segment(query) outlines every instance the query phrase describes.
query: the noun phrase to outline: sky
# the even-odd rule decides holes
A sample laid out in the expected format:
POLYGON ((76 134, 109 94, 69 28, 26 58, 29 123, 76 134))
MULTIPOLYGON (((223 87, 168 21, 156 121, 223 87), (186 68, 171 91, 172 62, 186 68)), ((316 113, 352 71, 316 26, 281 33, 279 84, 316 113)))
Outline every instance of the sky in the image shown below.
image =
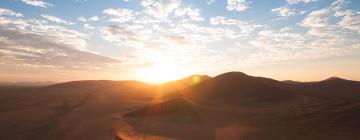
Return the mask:
POLYGON ((49 0, 0 0, 0 81, 10 82, 25 81, 63 81, 97 79, 124 80, 141 80, 150 82, 159 77, 165 77, 158 81, 172 80, 195 74, 204 74, 213 76, 230 71, 240 71, 250 75, 267 77, 279 80, 316 81, 336 76, 354 80, 360 80, 360 1, 356 0, 195 0, 49 0))

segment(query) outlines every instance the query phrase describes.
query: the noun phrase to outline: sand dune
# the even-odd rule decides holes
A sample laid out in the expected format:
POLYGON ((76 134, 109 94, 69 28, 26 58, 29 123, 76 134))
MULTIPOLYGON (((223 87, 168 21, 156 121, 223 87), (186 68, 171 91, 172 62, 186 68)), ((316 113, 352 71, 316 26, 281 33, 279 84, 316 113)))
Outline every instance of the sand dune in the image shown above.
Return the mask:
POLYGON ((336 140, 340 139, 355 140, 359 138, 360 123, 359 82, 336 78, 327 79, 323 81, 302 83, 298 82, 283 82, 267 78, 250 76, 240 72, 230 72, 212 78, 205 76, 200 76, 201 80, 193 81, 194 76, 161 85, 154 85, 133 81, 79 81, 62 83, 41 87, 8 87, 0 89, 0 139, 25 140, 58 140, 85 140, 121 139, 130 140, 134 139, 157 140, 183 139, 188 140, 228 140, 237 139, 272 140, 302 139, 319 140, 336 140))

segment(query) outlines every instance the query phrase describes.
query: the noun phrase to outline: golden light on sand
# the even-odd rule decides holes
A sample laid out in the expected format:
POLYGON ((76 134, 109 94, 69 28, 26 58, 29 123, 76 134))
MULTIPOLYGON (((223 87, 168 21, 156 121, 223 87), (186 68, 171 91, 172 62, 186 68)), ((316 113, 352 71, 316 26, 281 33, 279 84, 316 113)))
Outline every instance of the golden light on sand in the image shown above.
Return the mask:
POLYGON ((138 76, 142 79, 147 82, 154 83, 161 83, 179 79, 183 78, 189 74, 189 73, 186 69, 182 67, 174 61, 170 60, 172 59, 164 58, 159 58, 161 59, 156 59, 152 65, 148 67, 138 71, 138 76))

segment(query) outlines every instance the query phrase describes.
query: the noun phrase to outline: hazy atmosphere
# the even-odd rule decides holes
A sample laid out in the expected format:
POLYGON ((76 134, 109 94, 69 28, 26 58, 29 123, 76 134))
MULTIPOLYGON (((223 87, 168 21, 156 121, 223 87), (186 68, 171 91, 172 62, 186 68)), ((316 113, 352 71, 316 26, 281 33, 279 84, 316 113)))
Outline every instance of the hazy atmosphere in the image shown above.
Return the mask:
POLYGON ((0 0, 0 140, 360 140, 360 0, 109 0, 0 0))
POLYGON ((99 1, 90 0, 0 0, 0 72, 1 82, 40 81, 65 81, 91 79, 132 80, 139 80, 149 82, 164 82, 182 78, 194 74, 203 74, 214 76, 229 71, 241 71, 249 74, 268 77, 280 80, 317 81, 333 76, 337 76, 360 81, 360 1, 354 0, 217 0, 106 0, 99 1))

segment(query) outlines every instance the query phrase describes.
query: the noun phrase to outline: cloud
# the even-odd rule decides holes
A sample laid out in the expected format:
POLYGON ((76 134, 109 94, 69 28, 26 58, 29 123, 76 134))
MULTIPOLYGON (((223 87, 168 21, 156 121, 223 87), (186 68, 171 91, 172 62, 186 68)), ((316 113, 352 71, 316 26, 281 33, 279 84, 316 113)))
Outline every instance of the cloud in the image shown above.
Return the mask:
POLYGON ((246 0, 227 0, 227 7, 226 7, 228 11, 236 11, 240 12, 245 10, 249 8, 249 2, 246 0))
POLYGON ((89 17, 89 21, 99 21, 99 17, 98 16, 94 16, 90 18, 89 17))
POLYGON ((207 4, 212 4, 216 2, 216 0, 207 0, 207 4))
POLYGON ((289 4, 293 4, 302 3, 307 3, 319 1, 320 0, 286 0, 289 4))
POLYGON ((68 71, 81 69, 82 70, 86 69, 90 70, 99 69, 99 67, 107 68, 109 64, 115 64, 120 62, 118 60, 94 54, 85 50, 86 44, 86 35, 79 32, 56 25, 50 25, 46 22, 34 20, 11 19, 2 17, 2 20, 7 22, 0 22, 0 47, 0 65, 15 65, 25 67, 60 69, 68 71))
POLYGON ((1 21, 0 26, 6 29, 10 29, 15 30, 19 32, 21 32, 40 35, 48 38, 52 38, 55 42, 60 42, 63 44, 68 44, 67 46, 71 47, 69 46, 76 48, 74 49, 84 50, 86 43, 84 40, 89 36, 75 30, 69 29, 63 26, 49 24, 48 22, 39 20, 27 20, 12 18, 0 17, 1 21))
POLYGON ((53 6, 53 5, 42 0, 22 0, 22 2, 24 2, 26 4, 34 6, 39 7, 47 8, 49 6, 53 6))
POLYGON ((90 17, 88 18, 83 17, 85 16, 81 16, 76 19, 83 22, 93 21, 95 22, 98 21, 99 21, 99 17, 97 16, 90 17))
POLYGON ((335 12, 334 15, 334 16, 343 18, 338 22, 338 25, 343 28, 358 32, 360 35, 360 12, 356 11, 348 10, 344 8, 348 2, 349 1, 341 0, 337 0, 332 3, 330 8, 335 12))
POLYGON ((299 25, 310 29, 308 32, 309 34, 321 36, 329 36, 333 37, 335 36, 339 36, 340 33, 345 34, 345 30, 344 32, 343 29, 347 29, 351 31, 356 31, 354 32, 360 33, 360 14, 359 14, 355 11, 345 9, 347 2, 343 0, 338 0, 334 2, 330 5, 330 6, 313 11, 308 14, 299 25))
POLYGON ((339 25, 343 27, 344 28, 345 28, 356 31, 360 34, 360 14, 354 15, 350 14, 346 14, 339 23, 339 25))
POLYGON ((113 17, 110 20, 110 21, 115 22, 125 22, 130 21, 135 19, 135 14, 132 10, 120 8, 111 8, 109 9, 105 9, 103 12, 103 14, 105 14, 113 17))
POLYGON ((221 25, 232 26, 236 26, 241 31, 237 31, 239 36, 243 36, 242 37, 246 36, 250 36, 250 32, 251 34, 255 29, 260 28, 265 26, 258 24, 254 24, 247 21, 233 19, 225 17, 219 16, 215 16, 217 17, 211 17, 210 20, 210 24, 213 25, 221 25))
POLYGON ((84 24, 84 28, 88 29, 92 29, 92 30, 96 28, 88 24, 84 24))
POLYGON ((142 41, 147 39, 149 36, 149 31, 151 30, 146 30, 143 25, 125 24, 123 25, 111 25, 102 27, 100 31, 101 33, 101 37, 108 41, 115 42, 119 43, 120 46, 133 47, 135 48, 140 47, 144 44, 143 43, 142 41))
POLYGON ((182 0, 142 0, 141 3, 144 8, 145 6, 145 12, 154 17, 162 19, 167 18, 169 14, 173 12, 173 11, 181 6, 182 0))
POLYGON ((12 16, 19 17, 23 17, 23 14, 16 12, 13 11, 8 9, 0 8, 0 16, 12 16))
POLYGON ((331 13, 330 9, 324 8, 322 9, 318 9, 320 10, 313 11, 305 18, 303 20, 300 25, 304 27, 314 28, 318 28, 325 27, 328 25, 328 18, 330 17, 327 15, 331 13))
POLYGON ((75 23, 63 20, 63 19, 53 16, 44 14, 41 14, 41 18, 42 17, 49 21, 56 23, 70 25, 76 24, 75 23))
MULTIPOLYGON (((328 7, 324 7, 311 11, 301 12, 306 17, 296 24, 278 29, 271 24, 265 25, 267 21, 249 20, 241 17, 213 16, 213 17, 195 5, 184 3, 180 0, 141 0, 141 5, 144 9, 138 12, 133 9, 119 8, 103 9, 101 18, 88 16, 78 18, 84 28, 98 33, 90 36, 110 44, 110 48, 117 45, 119 50, 124 50, 123 55, 128 53, 138 57, 126 58, 128 65, 145 64, 140 59, 145 61, 155 54, 168 55, 179 60, 183 63, 197 61, 209 66, 216 63, 204 62, 199 58, 209 61, 223 62, 233 66, 240 64, 271 62, 278 62, 308 59, 315 59, 352 54, 360 48, 351 44, 360 44, 353 32, 358 30, 358 13, 344 8, 339 4, 334 4, 328 7), (205 21, 209 16, 209 24, 195 21, 205 21), (95 25, 92 21, 98 21, 95 25), (187 60, 180 60, 187 57, 187 60), (353 38, 348 38, 350 34, 353 38), (203 57, 212 57, 207 59, 203 57)), ((48 25, 53 22, 64 24, 65 20, 59 18, 51 22, 37 21, 39 32, 30 31, 34 34, 41 34, 35 38, 49 39, 63 47, 57 47, 87 53, 87 45, 88 36, 82 34, 78 36, 74 35, 78 31, 60 26, 48 25), (60 36, 56 29, 61 30, 60 36), (78 48, 74 46, 83 46, 78 48)), ((1 51, 9 56, 22 56, 12 60, 21 60, 25 57, 35 58, 47 53, 56 56, 74 56, 70 52, 58 50, 52 52, 48 49, 29 47, 35 45, 27 45, 23 47, 14 47, 1 51)), ((304 9, 295 10, 292 4, 314 2, 312 1, 288 0, 284 7, 276 7, 270 11, 281 17, 293 16, 304 9)), ((250 0, 227 0, 227 11, 239 12, 247 10, 252 3, 250 0)), ((10 23, 26 31, 36 23, 21 20, 1 19, 0 23, 10 23)), ((3 37, 1 42, 14 43, 13 39, 3 37)), ((290 25, 295 21, 289 21, 290 25)), ((207 0, 202 3, 206 4, 207 0)))
POLYGON ((280 29, 280 32, 286 32, 290 31, 290 28, 288 27, 284 27, 280 29))
POLYGON ((183 36, 170 35, 161 36, 163 37, 161 38, 165 40, 164 41, 169 43, 171 45, 175 45, 173 44, 179 45, 188 43, 187 38, 183 36))
POLYGON ((358 28, 356 26, 360 24, 360 20, 356 20, 357 16, 355 11, 347 10, 344 9, 346 1, 339 0, 326 7, 309 12, 303 20, 299 23, 297 25, 306 29, 306 31, 304 32, 293 30, 287 27, 282 28, 278 30, 268 29, 258 32, 255 39, 249 41, 251 45, 257 48, 258 50, 255 56, 261 58, 261 61, 266 62, 285 62, 309 59, 317 59, 338 56, 342 56, 359 54, 360 49, 353 44, 359 44, 358 35, 358 28))
POLYGON ((334 37, 330 38, 326 37, 322 38, 316 37, 310 35, 299 33, 294 33, 289 31, 283 30, 278 31, 270 30, 263 30, 258 33, 256 39, 250 41, 250 44, 258 48, 259 50, 255 56, 259 58, 260 61, 267 62, 277 62, 299 60, 316 59, 329 57, 336 56, 343 56, 357 53, 359 49, 346 44, 350 43, 340 37, 341 38, 334 37))
POLYGON ((179 16, 183 16, 185 15, 189 16, 191 20, 198 21, 204 21, 205 19, 201 16, 200 11, 201 13, 200 9, 196 8, 191 8, 193 7, 189 6, 185 8, 180 8, 175 11, 175 15, 179 16))
POLYGON ((291 9, 288 7, 281 7, 277 8, 270 10, 275 13, 279 16, 286 17, 295 15, 295 9, 291 9))

